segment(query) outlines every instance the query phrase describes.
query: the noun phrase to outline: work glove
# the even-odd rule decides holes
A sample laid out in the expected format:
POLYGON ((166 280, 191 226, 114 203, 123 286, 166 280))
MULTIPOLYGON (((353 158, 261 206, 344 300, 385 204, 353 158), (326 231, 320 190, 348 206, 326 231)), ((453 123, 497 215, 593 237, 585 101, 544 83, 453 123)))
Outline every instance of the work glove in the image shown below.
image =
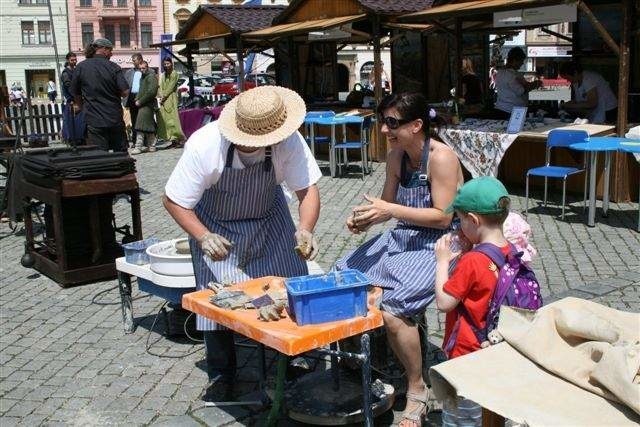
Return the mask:
POLYGON ((224 259, 229 255, 229 249, 234 245, 222 236, 211 232, 206 232, 197 240, 202 250, 210 257, 214 260, 217 261, 224 259))
POLYGON ((295 232, 296 246, 294 248, 300 257, 306 260, 313 260, 317 255, 319 246, 315 238, 312 233, 303 229, 301 229, 295 232))

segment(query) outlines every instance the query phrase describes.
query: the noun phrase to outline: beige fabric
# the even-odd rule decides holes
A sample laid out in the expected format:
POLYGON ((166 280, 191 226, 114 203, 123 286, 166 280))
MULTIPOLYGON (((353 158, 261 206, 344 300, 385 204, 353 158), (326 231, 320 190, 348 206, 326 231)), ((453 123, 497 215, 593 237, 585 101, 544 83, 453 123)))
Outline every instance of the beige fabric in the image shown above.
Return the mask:
POLYGON ((640 366, 640 314, 622 312, 585 300, 566 298, 543 308, 534 315, 508 308, 503 308, 498 329, 505 339, 504 343, 431 367, 430 375, 435 394, 442 400, 458 395, 474 400, 484 407, 512 420, 530 425, 635 425, 640 422, 640 383, 638 373, 640 366))

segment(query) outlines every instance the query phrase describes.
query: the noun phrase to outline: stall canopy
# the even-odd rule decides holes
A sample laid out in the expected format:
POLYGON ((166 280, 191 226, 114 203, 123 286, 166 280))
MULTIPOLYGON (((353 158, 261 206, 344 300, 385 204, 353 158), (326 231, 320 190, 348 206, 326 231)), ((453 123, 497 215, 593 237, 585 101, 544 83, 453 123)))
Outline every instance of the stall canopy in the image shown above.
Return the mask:
MULTIPOLYGON (((274 18, 285 10, 285 6, 267 6, 248 4, 246 5, 200 5, 185 24, 182 30, 176 34, 176 40, 171 42, 154 44, 152 47, 183 44, 187 47, 179 53, 187 57, 187 68, 192 69, 192 55, 207 53, 220 53, 224 55, 229 52, 234 52, 237 56, 239 70, 244 69, 243 60, 245 52, 242 41, 241 35, 247 32, 264 28, 270 26, 274 18)), ((270 46, 263 45, 261 46, 251 46, 252 50, 264 50, 270 46)), ((244 73, 239 73, 240 83, 238 88, 243 89, 244 73)), ((190 92, 193 97, 193 90, 192 79, 190 79, 190 92)), ((227 57, 230 61, 235 62, 232 58, 227 57)))

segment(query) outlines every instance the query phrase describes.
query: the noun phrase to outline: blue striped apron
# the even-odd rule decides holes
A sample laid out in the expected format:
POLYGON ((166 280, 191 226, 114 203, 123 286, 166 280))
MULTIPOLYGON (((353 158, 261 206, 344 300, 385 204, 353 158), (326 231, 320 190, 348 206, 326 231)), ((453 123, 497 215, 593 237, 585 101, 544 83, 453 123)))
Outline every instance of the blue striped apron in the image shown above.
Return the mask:
MULTIPOLYGON (((338 270, 352 268, 363 272, 375 285, 384 288, 381 306, 384 310, 396 316, 411 317, 422 313, 435 297, 435 272, 436 262, 434 250, 436 241, 452 229, 441 230, 413 225, 400 220, 395 227, 371 239, 338 261, 334 267, 338 270)), ((399 184, 395 199, 398 204, 415 208, 428 208, 432 207, 429 181, 418 181, 417 176, 422 172, 416 171, 406 185, 399 184)), ((427 167, 424 173, 428 177, 428 154, 423 161, 427 167)), ((405 170, 406 154, 402 161, 405 170)))
MULTIPOLYGON (((225 167, 218 182, 204 192, 202 197, 194 209, 195 214, 207 229, 224 237, 233 243, 228 257, 220 261, 213 261, 204 254, 194 238, 190 238, 190 243, 197 290, 206 289, 206 285, 211 281, 222 283, 246 281, 253 278, 271 275, 290 277, 308 274, 307 264, 294 252, 295 240, 295 227, 281 186, 277 183, 271 157, 271 147, 266 148, 265 160, 243 169, 232 169, 235 146, 231 145, 227 152, 225 167)), ((220 329, 216 323, 201 316, 196 317, 197 330, 215 330, 220 329)))

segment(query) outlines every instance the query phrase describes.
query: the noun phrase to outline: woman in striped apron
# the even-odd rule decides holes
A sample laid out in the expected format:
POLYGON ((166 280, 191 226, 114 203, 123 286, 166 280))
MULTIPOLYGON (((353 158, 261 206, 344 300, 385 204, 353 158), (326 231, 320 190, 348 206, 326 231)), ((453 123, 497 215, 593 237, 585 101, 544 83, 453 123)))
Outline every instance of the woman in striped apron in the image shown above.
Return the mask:
MULTIPOLYGON (((305 115, 304 102, 294 91, 272 86, 264 86, 242 93, 226 106, 219 119, 194 133, 187 143, 185 151, 166 185, 165 207, 182 228, 189 233, 197 289, 205 289, 210 281, 221 283, 238 282, 269 275, 288 277, 308 274, 305 260, 316 256, 318 245, 311 233, 318 218, 320 205, 316 183, 322 174, 298 130, 305 115), (300 221, 296 231, 280 182, 296 193, 300 203, 300 221), (293 247, 301 248, 299 257, 293 247)), ((201 316, 197 316, 197 328, 204 331, 207 370, 210 382, 204 397, 205 401, 230 400, 236 367, 236 361, 232 332, 201 316)))
POLYGON ((451 230, 453 217, 445 212, 463 181, 462 171, 456 154, 443 143, 430 138, 430 122, 435 118, 435 112, 429 109, 424 97, 416 92, 388 95, 377 108, 383 130, 392 151, 388 152, 386 177, 381 198, 365 196, 368 204, 355 207, 347 222, 348 229, 356 234, 367 230, 370 226, 393 218, 397 220, 395 227, 371 239, 336 263, 337 270, 352 268, 362 271, 378 286, 383 287, 382 310, 390 346, 407 372, 407 403, 400 426, 418 426, 426 413, 427 391, 422 375, 422 364, 419 333, 413 316, 423 315, 426 306, 434 299, 435 269, 436 263, 434 249, 437 239, 451 230))

